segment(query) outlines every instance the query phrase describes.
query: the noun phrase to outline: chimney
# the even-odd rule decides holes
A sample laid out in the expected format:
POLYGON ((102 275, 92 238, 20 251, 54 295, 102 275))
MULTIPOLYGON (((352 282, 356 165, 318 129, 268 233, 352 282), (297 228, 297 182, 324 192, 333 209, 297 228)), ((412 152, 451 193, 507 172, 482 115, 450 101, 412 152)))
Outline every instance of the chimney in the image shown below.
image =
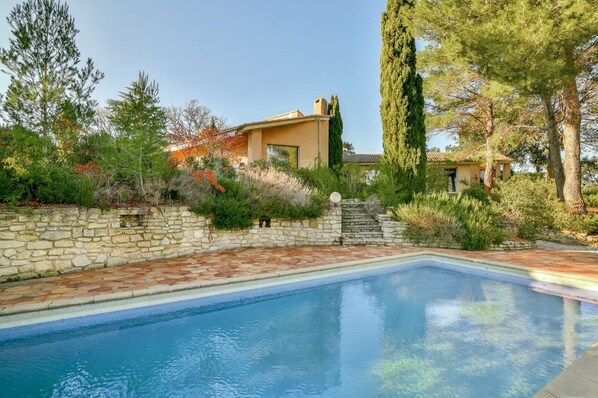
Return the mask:
POLYGON ((323 98, 317 98, 314 102, 314 114, 317 115, 327 115, 328 113, 327 105, 327 101, 323 98))

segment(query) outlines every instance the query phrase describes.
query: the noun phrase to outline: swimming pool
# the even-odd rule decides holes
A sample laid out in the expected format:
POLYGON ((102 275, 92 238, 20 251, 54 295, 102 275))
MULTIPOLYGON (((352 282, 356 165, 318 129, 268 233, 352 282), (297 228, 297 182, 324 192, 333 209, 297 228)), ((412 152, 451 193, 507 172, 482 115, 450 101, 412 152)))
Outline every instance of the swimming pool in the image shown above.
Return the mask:
POLYGON ((167 305, 0 331, 0 396, 102 396, 327 397, 530 397, 598 339, 598 305, 536 292, 523 285, 438 267, 435 262, 420 262, 409 267, 343 277, 293 286, 291 291, 267 289, 243 295, 187 301, 167 305))

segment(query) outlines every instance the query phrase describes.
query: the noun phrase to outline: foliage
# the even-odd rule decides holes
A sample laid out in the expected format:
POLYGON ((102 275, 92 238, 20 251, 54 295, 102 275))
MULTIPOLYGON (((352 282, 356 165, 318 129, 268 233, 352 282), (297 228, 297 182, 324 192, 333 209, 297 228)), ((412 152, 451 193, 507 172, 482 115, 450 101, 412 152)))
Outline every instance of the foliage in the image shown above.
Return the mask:
MULTIPOLYGON (((598 156, 593 158, 585 158, 581 160, 582 185, 584 188, 594 186, 598 186, 598 156)), ((585 192, 585 188, 584 190, 581 192, 585 192)))
POLYGON ((197 170, 185 170, 179 178, 178 188, 183 198, 192 204, 191 210, 197 213, 212 217, 214 226, 219 229, 228 229, 247 228, 252 225, 252 220, 277 218, 294 220, 318 217, 322 215, 327 199, 318 194, 301 180, 289 171, 285 171, 266 164, 259 164, 250 166, 239 173, 238 180, 207 168, 201 171, 206 172, 212 171, 217 178, 217 183, 206 179, 194 180, 194 176, 197 170))
POLYGON ((64 203, 79 204, 88 206, 91 204, 89 199, 94 187, 88 180, 79 178, 74 169, 69 163, 59 162, 58 153, 46 137, 41 137, 36 133, 19 127, 0 130, 0 190, 0 201, 16 205, 35 200, 44 203, 64 203))
POLYGON ((594 185, 592 185, 585 188, 584 188, 582 192, 584 196, 584 199, 588 207, 598 208, 598 184, 594 185))
MULTIPOLYGON (((592 2, 580 1, 567 1, 557 8, 551 0, 543 0, 531 3, 527 0, 518 0, 507 2, 489 2, 482 0, 423 0, 417 4, 416 10, 419 32, 427 39, 438 42, 458 54, 467 62, 476 66, 484 75, 515 87, 530 94, 552 94, 562 88, 567 78, 577 73, 582 64, 572 65, 570 57, 575 49, 584 46, 598 34, 598 28, 595 23, 598 13, 592 2)), ((585 56, 581 51, 577 56, 585 56)))
POLYGON ((212 216, 212 222, 215 228, 228 230, 248 228, 252 226, 252 218, 251 205, 244 194, 242 185, 233 179, 223 178, 219 182, 225 190, 221 192, 215 192, 203 202, 194 205, 189 209, 200 214, 212 216))
POLYGON ((31 131, 50 138, 61 147, 72 145, 80 129, 80 125, 88 123, 94 113, 93 108, 96 103, 91 97, 96 85, 105 76, 95 68, 92 60, 88 58, 84 65, 80 67, 80 53, 75 42, 78 32, 70 15, 68 6, 56 0, 29 0, 14 7, 7 19, 12 31, 8 48, 0 50, 0 60, 10 77, 10 81, 3 106, 6 122, 15 125, 20 125, 31 131))
POLYGON ((342 144, 343 153, 345 152, 351 154, 355 154, 355 150, 353 145, 352 143, 347 141, 343 141, 342 144))
POLYGON ((424 81, 424 92, 428 102, 426 108, 426 124, 429 129, 446 132, 457 137, 460 151, 468 158, 478 158, 485 163, 484 185, 489 193, 495 179, 494 170, 496 153, 507 151, 535 137, 530 132, 535 133, 542 130, 543 124, 537 104, 528 97, 520 95, 512 88, 487 79, 458 55, 446 48, 435 44, 430 44, 418 56, 420 71, 427 77, 424 81))
POLYGON ((359 165, 347 163, 337 170, 322 166, 316 166, 312 168, 302 168, 295 171, 295 174, 306 184, 311 187, 315 188, 323 199, 327 199, 333 191, 340 193, 342 198, 346 199, 350 198, 359 199, 365 199, 368 192, 367 179, 366 172, 359 165))
POLYGON ((177 163, 191 162, 198 157, 211 158, 226 158, 232 160, 238 160, 246 147, 246 136, 238 135, 233 132, 223 132, 222 129, 226 128, 226 120, 222 117, 215 117, 207 107, 200 106, 196 100, 192 100, 182 108, 175 107, 165 108, 168 122, 168 139, 172 144, 171 158, 177 163))
POLYGON ((120 93, 120 100, 109 100, 108 104, 110 112, 109 119, 117 129, 118 135, 113 145, 108 148, 103 161, 100 165, 104 168, 113 170, 118 179, 130 185, 136 193, 137 200, 155 203, 159 201, 164 190, 163 177, 169 173, 168 157, 163 150, 167 143, 165 136, 165 127, 166 123, 164 111, 159 107, 158 86, 155 81, 150 82, 148 78, 144 73, 140 71, 138 79, 129 86, 126 92, 120 93))
MULTIPOLYGON (((416 50, 415 41, 409 30, 407 18, 411 13, 413 2, 402 0, 388 0, 386 10, 382 15, 381 27, 382 47, 380 59, 381 73, 380 93, 382 97, 381 112, 383 135, 384 156, 389 166, 385 171, 391 172, 385 178, 393 177, 392 186, 402 185, 408 200, 415 193, 425 191, 425 178, 426 156, 425 147, 426 141, 424 119, 424 100, 422 92, 422 78, 416 71, 416 50)), ((381 200, 385 200, 379 195, 381 200)))
POLYGON ((395 206, 402 203, 406 203, 409 199, 409 192, 403 181, 397 179, 394 173, 394 168, 383 159, 380 164, 378 164, 375 171, 376 173, 369 186, 369 191, 375 194, 385 207, 391 206, 395 206))
POLYGON ((439 192, 446 192, 449 182, 449 178, 447 172, 442 168, 435 165, 428 165, 426 172, 426 193, 439 192))
POLYGON ((564 212, 562 205, 557 199, 554 185, 542 178, 520 174, 513 177, 506 182, 499 183, 493 193, 496 209, 501 212, 504 222, 516 227, 520 237, 530 240, 535 240, 538 234, 544 227, 557 228, 559 223, 558 215, 564 212))
POLYGON ((598 213, 589 213, 582 216, 569 216, 567 225, 565 225, 565 228, 578 232, 587 234, 592 235, 598 235, 598 213))
POLYGON ((485 190, 481 185, 474 185, 465 189, 461 192, 462 194, 473 198, 476 199, 485 204, 489 204, 490 200, 488 195, 485 190))
POLYGON ((333 192, 339 192, 344 198, 341 187, 341 183, 338 175, 330 168, 318 165, 312 168, 303 168, 296 170, 296 175, 307 185, 316 189, 322 196, 327 197, 333 192))
POLYGON ((332 94, 328 108, 328 113, 331 117, 329 121, 329 152, 328 161, 329 167, 335 170, 340 169, 343 164, 342 156, 343 150, 343 143, 342 139, 343 127, 343 123, 340 111, 340 106, 338 96, 332 94))
MULTIPOLYGON (((567 212, 563 203, 558 201, 554 185, 549 181, 544 180, 543 176, 519 174, 504 182, 499 183, 493 193, 493 207, 500 213, 505 224, 514 227, 518 236, 530 240, 535 240, 542 229, 547 228, 559 230, 564 229, 585 233, 593 234, 598 232, 598 215, 591 213, 581 216, 571 214, 567 212)), ((592 193, 591 189, 586 191, 591 198, 592 193)))
POLYGON ((298 206, 304 206, 309 204, 315 192, 298 178, 292 174, 286 173, 273 167, 268 168, 248 167, 240 173, 240 181, 247 189, 255 194, 254 199, 262 198, 266 199, 277 198, 285 202, 298 206))
POLYGON ((404 235, 409 241, 417 245, 423 244, 430 245, 445 245, 460 241, 463 233, 463 228, 459 220, 454 216, 446 213, 441 210, 419 204, 408 204, 397 207, 394 213, 396 218, 400 220, 406 224, 404 235))
MULTIPOLYGON (((398 206, 394 211, 395 217, 399 220, 412 209, 416 209, 419 207, 425 207, 442 213, 447 216, 455 217, 464 229, 460 237, 460 243, 462 248, 468 250, 480 250, 488 248, 493 244, 498 244, 502 242, 503 238, 503 233, 498 224, 496 215, 491 208, 478 200, 464 195, 450 195, 447 193, 434 193, 430 194, 418 194, 414 196, 411 203, 398 206)), ((429 211, 430 218, 436 213, 429 211)))
POLYGON ((97 164, 103 161, 105 153, 110 150, 110 148, 114 146, 114 137, 105 132, 99 132, 85 135, 79 139, 73 149, 72 161, 76 164, 83 165, 93 163, 97 164))
POLYGON ((342 166, 339 173, 340 189, 338 192, 345 198, 366 199, 369 188, 367 182, 367 175, 365 170, 360 165, 348 163, 342 166))
POLYGON ((585 213, 584 204, 581 196, 579 147, 580 143, 581 107, 577 77, 595 71, 595 50, 598 33, 598 26, 595 22, 598 17, 598 9, 592 1, 564 1, 557 6, 550 0, 531 2, 527 0, 517 0, 506 2, 490 2, 483 0, 422 0, 417 3, 417 20, 424 39, 439 43, 442 47, 456 54, 487 78, 509 85, 523 93, 540 97, 544 104, 546 125, 550 140, 551 163, 560 195, 564 198, 568 209, 573 213, 585 213), (558 96, 563 107, 561 123, 565 156, 562 179, 557 123, 552 107, 552 101, 558 96))

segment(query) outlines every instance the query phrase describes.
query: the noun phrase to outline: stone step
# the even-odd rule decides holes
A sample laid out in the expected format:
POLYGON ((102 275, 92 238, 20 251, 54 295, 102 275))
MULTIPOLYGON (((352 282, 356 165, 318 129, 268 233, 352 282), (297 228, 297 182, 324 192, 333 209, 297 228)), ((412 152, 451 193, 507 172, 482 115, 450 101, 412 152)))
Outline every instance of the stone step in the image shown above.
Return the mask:
POLYGON ((341 201, 342 213, 342 236, 344 245, 367 246, 384 246, 385 242, 383 238, 383 234, 379 222, 366 210, 363 202, 354 200, 341 201))
POLYGON ((343 237, 352 238, 368 238, 372 237, 379 238, 383 238, 383 234, 380 232, 364 232, 358 231, 344 232, 343 230, 342 235, 343 237))
POLYGON ((382 229, 374 227, 368 228, 370 227, 365 228, 355 227, 342 227, 342 232, 367 232, 378 233, 382 233, 382 229))
POLYGON ((369 226, 375 228, 380 228, 380 226, 376 221, 370 220, 347 220, 340 223, 344 226, 369 226))
POLYGON ((355 213, 351 214, 343 214, 342 219, 357 219, 361 218, 365 219, 369 219, 376 220, 372 216, 366 213, 355 213))
POLYGON ((350 246, 385 246, 385 241, 382 239, 343 239, 343 245, 350 246))
POLYGON ((344 211, 361 210, 365 210, 365 206, 361 205, 342 205, 341 208, 344 211))
POLYGON ((377 232, 373 232, 351 231, 343 231, 342 234, 343 237, 352 238, 368 238, 372 237, 379 238, 383 238, 383 234, 381 232, 375 233, 377 232))
POLYGON ((367 212, 344 212, 342 216, 343 218, 350 217, 360 216, 365 217, 369 217, 373 218, 374 217, 367 212))
POLYGON ((342 221, 341 225, 344 227, 359 227, 363 229, 373 229, 380 230, 381 228, 380 224, 375 221, 372 221, 365 220, 361 221, 342 221))
POLYGON ((367 231, 369 232, 357 231, 349 231, 345 230, 341 232, 343 236, 354 237, 383 237, 383 233, 378 233, 367 231))

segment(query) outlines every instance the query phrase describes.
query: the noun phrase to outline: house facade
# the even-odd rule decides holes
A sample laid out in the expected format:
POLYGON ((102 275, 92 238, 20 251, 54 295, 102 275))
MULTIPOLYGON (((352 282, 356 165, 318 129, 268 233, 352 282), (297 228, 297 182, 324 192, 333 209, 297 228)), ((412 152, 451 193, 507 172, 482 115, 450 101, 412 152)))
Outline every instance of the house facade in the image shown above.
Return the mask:
MULTIPOLYGON (((471 185, 483 184, 485 168, 479 161, 459 155, 455 153, 435 152, 427 152, 427 162, 444 170, 448 177, 448 184, 447 188, 448 192, 460 192, 471 185)), ((373 170, 375 166, 381 158, 383 154, 357 154, 343 153, 343 163, 357 164, 368 170, 373 170)), ((498 154, 495 159, 495 178, 501 180, 507 180, 510 176, 511 171, 510 167, 511 163, 511 159, 503 155, 498 154)))
MULTIPOLYGON (((291 167, 296 168, 312 167, 318 164, 328 165, 329 130, 329 121, 330 117, 327 113, 328 104, 324 98, 319 98, 314 101, 314 110, 312 115, 305 115, 297 110, 278 115, 259 121, 242 124, 217 133, 231 142, 230 146, 234 146, 235 163, 248 164, 257 160, 263 160, 288 163, 291 167)), ((179 144, 168 147, 172 157, 182 159, 189 157, 205 156, 206 152, 202 144, 179 144)))

